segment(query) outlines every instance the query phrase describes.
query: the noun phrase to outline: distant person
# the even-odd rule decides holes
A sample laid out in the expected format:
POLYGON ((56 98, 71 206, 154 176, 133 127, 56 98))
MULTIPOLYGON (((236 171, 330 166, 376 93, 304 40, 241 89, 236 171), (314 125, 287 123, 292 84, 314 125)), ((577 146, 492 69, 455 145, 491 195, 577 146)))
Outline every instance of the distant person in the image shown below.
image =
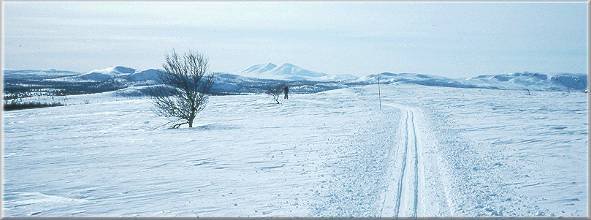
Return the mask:
POLYGON ((283 90, 284 94, 284 99, 288 99, 288 93, 289 91, 288 86, 285 86, 283 90))

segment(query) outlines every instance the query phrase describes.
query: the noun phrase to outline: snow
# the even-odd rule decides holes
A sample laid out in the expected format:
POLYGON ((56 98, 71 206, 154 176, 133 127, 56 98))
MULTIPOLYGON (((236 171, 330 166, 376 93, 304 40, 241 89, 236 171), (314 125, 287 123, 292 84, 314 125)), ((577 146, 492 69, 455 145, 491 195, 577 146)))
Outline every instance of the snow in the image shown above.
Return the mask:
MULTIPOLYGON (((267 89, 268 85, 275 84, 293 84, 298 85, 303 84, 308 87, 305 91, 323 91, 322 85, 333 84, 332 88, 340 88, 350 86, 376 84, 380 81, 382 83, 409 84, 442 87, 469 88, 482 88, 512 90, 550 91, 585 91, 587 87, 587 75, 579 73, 541 73, 521 72, 505 74, 487 75, 482 75, 465 79, 454 79, 440 76, 417 73, 396 73, 386 72, 359 77, 348 74, 329 74, 308 70, 293 64, 286 63, 279 66, 272 63, 265 63, 252 66, 237 74, 215 72, 217 85, 213 86, 220 91, 229 94, 260 92, 267 89)), ((112 81, 123 82, 129 85, 144 84, 157 84, 164 70, 158 69, 135 70, 137 69, 121 66, 116 66, 98 70, 94 70, 84 74, 65 71, 48 70, 26 70, 20 71, 10 70, 5 73, 8 79, 14 79, 47 78, 52 81, 66 81, 70 82, 83 81, 112 81)))
POLYGON ((304 69, 292 64, 286 63, 284 64, 271 70, 271 73, 281 75, 287 75, 293 77, 321 77, 326 75, 327 74, 315 72, 307 70, 304 69))
POLYGON ((264 64, 260 64, 254 65, 244 70, 245 73, 261 73, 270 71, 278 66, 272 63, 266 63, 264 64))
POLYGON ((378 74, 374 74, 362 77, 355 81, 358 84, 376 84, 378 80, 382 83, 415 84, 429 86, 464 88, 486 88, 510 90, 516 90, 559 91, 584 91, 587 87, 587 74, 567 73, 554 74, 534 73, 525 72, 523 73, 499 74, 495 75, 482 75, 465 79, 453 79, 445 77, 415 73, 395 73, 385 72, 378 74))
POLYGON ((113 66, 115 67, 111 67, 103 69, 94 70, 76 77, 83 80, 104 81, 116 78, 117 77, 126 76, 131 74, 135 72, 136 70, 132 68, 121 66, 113 66))
POLYGON ((378 82, 383 83, 395 83, 414 84, 430 86, 442 86, 449 87, 466 88, 477 87, 457 80, 451 79, 444 77, 434 76, 422 74, 410 73, 396 73, 384 72, 384 73, 369 75, 361 78, 357 80, 358 83, 369 84, 377 84, 378 82))
POLYGON ((585 74, 576 74, 566 73, 562 73, 556 75, 551 78, 552 81, 565 87, 570 89, 579 90, 579 91, 587 89, 587 75, 585 74))
POLYGON ((436 87, 417 89, 413 86, 400 85, 389 91, 390 87, 386 87, 384 102, 392 102, 414 106, 418 106, 426 112, 432 125, 428 127, 435 139, 425 138, 437 142, 444 171, 449 174, 443 176, 449 178, 451 194, 452 215, 463 216, 587 216, 587 143, 587 110, 586 93, 550 92, 541 91, 529 93, 521 91, 482 89, 463 89, 436 87))
POLYGON ((587 216, 587 173, 587 98, 585 93, 534 91, 506 90, 425 86, 397 82, 381 86, 382 103, 380 111, 377 85, 355 86, 311 94, 294 94, 281 105, 273 104, 270 97, 263 95, 234 95, 210 97, 209 105, 198 117, 195 128, 166 129, 166 120, 153 114, 150 100, 140 97, 118 97, 118 91, 87 95, 67 96, 66 106, 4 112, 4 214, 8 216, 401 216, 587 216))
POLYGON ((82 80, 99 81, 104 81, 116 79, 120 80, 139 81, 149 81, 156 82, 159 80, 159 76, 165 71, 159 69, 155 69, 137 70, 133 68, 121 66, 115 66, 102 69, 90 71, 91 72, 74 77, 74 79, 82 80))
POLYGON ((128 77, 129 80, 136 81, 152 81, 157 82, 160 80, 160 76, 164 73, 164 71, 159 69, 147 69, 142 71, 131 73, 128 77))
POLYGON ((18 79, 41 78, 57 78, 71 76, 79 74, 79 73, 74 72, 70 71, 60 70, 51 69, 49 70, 4 70, 4 78, 9 79, 18 79))
POLYGON ((259 64, 249 67, 240 73, 241 76, 264 79, 284 80, 295 81, 299 80, 320 81, 340 81, 353 80, 357 78, 353 75, 343 74, 338 74, 334 75, 308 70, 293 64, 285 63, 280 66, 278 66, 272 63, 267 63, 263 64, 259 64))
POLYGON ((587 75, 578 73, 565 73, 549 74, 525 72, 521 73, 517 73, 490 75, 483 75, 467 79, 468 83, 474 84, 480 87, 486 87, 508 89, 515 89, 544 90, 575 90, 582 91, 586 89, 587 75))
POLYGON ((109 67, 104 69, 94 70, 90 72, 94 72, 99 73, 114 74, 130 74, 135 72, 136 70, 133 68, 122 66, 115 66, 113 67, 109 67))
MULTIPOLYGON (((23 123, 11 120, 21 116, 6 115, 7 124, 13 129, 7 130, 7 154, 16 145, 16 152, 6 159, 8 198, 14 197, 16 201, 22 200, 19 193, 41 192, 48 195, 69 198, 85 198, 88 202, 80 204, 55 204, 51 209, 39 204, 20 206, 7 200, 7 213, 27 215, 38 212, 42 215, 71 215, 71 207, 85 212, 76 215, 189 215, 213 216, 224 215, 310 215, 317 199, 317 193, 329 193, 328 182, 333 175, 332 166, 351 166, 338 158, 333 151, 338 147, 354 148, 348 145, 356 137, 341 133, 364 127, 364 122, 355 119, 372 119, 364 110, 343 101, 342 108, 326 111, 333 107, 330 101, 336 94, 309 102, 305 99, 278 105, 270 104, 269 97, 260 95, 212 97, 211 104, 200 117, 199 126, 193 129, 169 130, 159 126, 166 121, 153 116, 148 100, 138 99, 92 104, 40 109, 41 113, 25 110, 21 114, 37 114, 37 120, 23 123), (17 130, 35 128, 34 133, 44 133, 36 138, 25 140, 16 138, 22 134, 17 130), (336 115, 329 120, 317 120, 327 115, 336 115), (37 148, 36 140, 49 147, 37 148), (26 152, 38 151, 32 155, 20 154, 26 152), (58 135, 61 139, 47 139, 58 135), (65 116, 61 111, 71 111, 65 116), (81 122, 69 126, 72 121, 81 122), (250 113, 254 117, 243 117, 250 113), (28 171, 18 168, 29 167, 28 171)), ((367 154, 365 160, 374 159, 367 154)))

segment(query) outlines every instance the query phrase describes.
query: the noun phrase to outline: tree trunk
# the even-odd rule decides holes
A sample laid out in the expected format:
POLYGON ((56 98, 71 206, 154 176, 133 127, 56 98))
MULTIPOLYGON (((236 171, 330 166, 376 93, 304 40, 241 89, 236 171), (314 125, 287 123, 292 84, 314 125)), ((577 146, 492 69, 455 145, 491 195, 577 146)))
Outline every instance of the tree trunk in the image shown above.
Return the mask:
POLYGON ((195 118, 193 115, 192 117, 191 117, 187 120, 188 122, 189 127, 192 128, 193 126, 193 122, 195 118))

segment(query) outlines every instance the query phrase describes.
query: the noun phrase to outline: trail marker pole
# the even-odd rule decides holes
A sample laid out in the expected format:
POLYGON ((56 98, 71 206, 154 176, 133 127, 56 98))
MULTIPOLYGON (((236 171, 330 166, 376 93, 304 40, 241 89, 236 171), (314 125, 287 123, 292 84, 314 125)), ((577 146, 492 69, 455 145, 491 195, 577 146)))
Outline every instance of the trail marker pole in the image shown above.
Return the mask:
POLYGON ((381 92, 380 81, 380 77, 378 74, 378 90, 379 100, 379 104, 380 112, 382 108, 381 99, 381 92))

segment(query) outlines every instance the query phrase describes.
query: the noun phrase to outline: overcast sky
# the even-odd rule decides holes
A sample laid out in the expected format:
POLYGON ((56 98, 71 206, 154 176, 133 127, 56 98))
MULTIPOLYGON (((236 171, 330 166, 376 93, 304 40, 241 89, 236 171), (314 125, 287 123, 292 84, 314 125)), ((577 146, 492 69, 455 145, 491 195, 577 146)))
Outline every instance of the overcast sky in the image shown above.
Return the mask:
POLYGON ((363 75, 384 72, 415 72, 455 77, 523 71, 587 73, 587 12, 585 3, 415 3, 389 2, 164 2, 4 2, 4 53, 5 69, 64 69, 84 72, 116 65, 122 65, 137 68, 159 68, 166 53, 173 48, 180 52, 191 49, 204 51, 210 59, 211 69, 215 71, 238 72, 254 64, 270 62, 277 64, 292 63, 308 69, 329 73, 344 73, 363 75))

